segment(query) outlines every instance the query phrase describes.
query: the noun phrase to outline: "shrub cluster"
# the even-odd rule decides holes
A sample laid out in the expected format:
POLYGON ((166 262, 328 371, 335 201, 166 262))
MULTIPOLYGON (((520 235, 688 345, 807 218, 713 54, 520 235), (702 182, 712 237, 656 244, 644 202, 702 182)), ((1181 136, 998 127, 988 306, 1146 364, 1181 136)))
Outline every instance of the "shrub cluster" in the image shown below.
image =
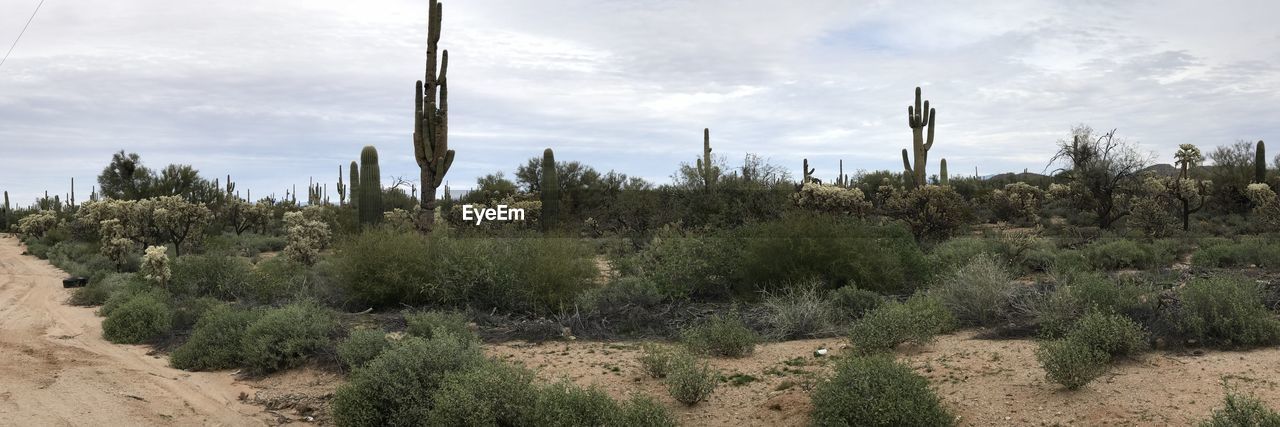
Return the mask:
POLYGON ((387 337, 385 332, 379 329, 354 329, 349 332, 347 338, 337 344, 336 349, 338 360, 348 369, 355 369, 363 366, 380 355, 393 344, 387 337))
POLYGON ((174 368, 197 371, 225 369, 241 366, 243 362, 242 342, 246 330, 262 315, 262 311, 242 309, 224 305, 214 308, 199 319, 189 339, 172 353, 170 363, 174 368))
POLYGON ((1002 264, 990 255, 982 254, 949 274, 942 276, 930 290, 961 324, 980 326, 991 326, 1008 319, 1012 313, 1011 303, 1019 288, 1002 264))
POLYGON ((246 328, 242 339, 242 357, 247 368, 254 373, 263 374, 299 366, 311 356, 328 347, 330 343, 330 336, 337 327, 337 323, 330 311, 311 302, 301 302, 266 312, 246 328))
POLYGON ((769 294, 764 298, 763 305, 766 312, 766 319, 774 338, 785 340, 807 338, 829 334, 834 330, 834 311, 831 303, 818 288, 818 284, 814 283, 806 286, 793 286, 782 292, 769 294))
POLYGON ((1225 277, 1193 280, 1180 291, 1181 305, 1178 318, 1182 333, 1187 337, 1198 342, 1230 348, 1247 348, 1280 343, 1280 323, 1263 303, 1261 290, 1258 284, 1246 279, 1225 277))
POLYGON ((858 288, 854 285, 849 285, 828 292, 827 298, 832 306, 833 316, 838 321, 848 321, 862 317, 867 312, 876 308, 884 302, 885 298, 878 293, 868 290, 858 288))
POLYGON ((888 302, 868 312, 852 325, 849 333, 850 339, 856 351, 865 354, 890 351, 900 344, 909 343, 920 345, 931 341, 933 337, 954 328, 955 319, 943 304, 935 297, 918 294, 903 302, 888 302))
POLYGON ((1146 332, 1136 323, 1127 317, 1116 314, 1108 314, 1095 310, 1078 320, 1062 339, 1042 342, 1036 353, 1038 359, 1045 370, 1047 379, 1073 390, 1084 385, 1106 372, 1108 363, 1115 357, 1125 356, 1134 354, 1146 347, 1146 332))
POLYGON ((1255 397, 1233 393, 1228 393, 1224 400, 1222 408, 1216 408, 1210 418, 1199 425, 1202 427, 1276 426, 1280 426, 1280 414, 1255 397))
POLYGON ((716 315, 699 325, 682 332, 682 340, 689 349, 695 353, 734 358, 744 357, 753 353, 759 338, 755 332, 747 326, 739 316, 733 315, 716 315))
POLYGON ((124 298, 118 306, 112 307, 103 323, 103 337, 112 343, 135 344, 153 341, 169 332, 173 321, 173 310, 169 303, 167 295, 161 289, 134 293, 124 298))
POLYGON ((814 426, 945 426, 954 424, 955 420, 943 407, 935 393, 930 388, 927 380, 914 372, 909 368, 887 357, 876 356, 872 357, 853 357, 841 360, 837 365, 833 376, 819 383, 812 393, 813 409, 811 415, 814 426))

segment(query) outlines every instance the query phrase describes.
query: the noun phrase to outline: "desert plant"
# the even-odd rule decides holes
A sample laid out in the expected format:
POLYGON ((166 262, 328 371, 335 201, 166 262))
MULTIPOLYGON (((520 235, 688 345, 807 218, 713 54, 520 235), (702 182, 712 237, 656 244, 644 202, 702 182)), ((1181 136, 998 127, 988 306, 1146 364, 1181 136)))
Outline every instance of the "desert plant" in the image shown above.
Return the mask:
POLYGON ((902 158, 905 172, 909 178, 908 182, 911 187, 917 187, 926 185, 927 171, 927 161, 928 151, 932 148, 934 141, 936 118, 936 109, 930 108, 929 101, 925 100, 921 105, 921 88, 917 87, 915 91, 915 105, 908 107, 909 126, 912 130, 914 163, 912 162, 907 149, 902 149, 902 158), (923 134, 927 127, 927 140, 923 134))
POLYGON ((86 286, 75 290, 68 302, 73 305, 82 306, 96 306, 105 304, 112 294, 127 287, 139 287, 143 286, 142 280, 135 274, 131 273, 110 273, 98 280, 93 280, 86 286))
POLYGON ((811 417, 813 424, 819 426, 944 426, 954 424, 955 420, 945 409, 925 378, 915 373, 912 369, 886 357, 851 357, 838 362, 833 376, 818 383, 811 395, 813 407, 811 417))
POLYGON ((361 150, 360 161, 360 172, 359 187, 354 190, 360 193, 358 198, 359 202, 357 206, 359 220, 362 225, 376 224, 381 220, 383 213, 383 192, 381 184, 380 168, 378 162, 378 154, 376 148, 372 146, 366 146, 361 150))
POLYGON ((684 363, 695 357, 682 347, 665 346, 653 343, 643 343, 641 347, 641 354, 637 359, 643 372, 651 378, 664 378, 672 372, 674 366, 684 363))
POLYGON ((802 185, 799 191, 792 195, 793 202, 800 208, 819 212, 835 214, 848 214, 861 217, 866 215, 872 208, 871 202, 867 200, 863 192, 856 188, 847 188, 834 185, 826 185, 813 182, 807 182, 802 185))
POLYGON ((380 329, 353 329, 349 333, 347 338, 340 342, 336 347, 338 360, 348 369, 356 369, 362 367, 386 351, 393 343, 387 339, 385 332, 380 329))
POLYGON ((541 206, 541 227, 544 232, 552 230, 560 223, 560 184, 553 151, 550 147, 543 151, 540 194, 541 206))
POLYGON ((1103 374, 1107 369, 1107 365, 1110 359, 1107 353, 1084 342, 1071 339, 1061 339, 1042 342, 1036 352, 1037 358, 1046 372, 1046 378, 1050 381, 1060 384, 1071 390, 1075 390, 1103 374))
POLYGON ((990 196, 992 203, 992 208, 997 219, 1022 223, 1035 223, 1039 221, 1041 208, 1045 198, 1045 193, 1042 189, 1023 182, 1017 182, 1005 185, 1002 189, 993 190, 990 196))
POLYGON ((909 226, 917 240, 926 240, 941 241, 951 236, 972 219, 972 212, 965 199, 950 186, 922 186, 910 190, 894 192, 889 196, 884 205, 885 209, 890 216, 904 222, 909 226))
POLYGON ((427 311, 405 313, 406 328, 405 332, 410 335, 430 339, 442 333, 448 333, 459 339, 473 340, 478 339, 468 325, 469 321, 463 314, 455 312, 427 311))
POLYGON ((329 336, 337 327, 337 323, 330 311, 312 302, 299 302, 281 308, 268 311, 246 328, 242 340, 243 357, 247 368, 253 373, 262 374, 299 366, 313 355, 330 345, 329 336))
POLYGON ((676 360, 665 379, 669 394, 679 402, 691 406, 706 400, 714 391, 718 384, 719 374, 706 362, 691 358, 685 358, 676 360))
POLYGON ((953 328, 955 319, 936 297, 918 294, 903 302, 887 302, 868 312, 851 326, 849 335, 856 352, 866 354, 888 351, 903 343, 909 343, 920 345, 930 342, 937 335, 953 328))
POLYGON ((1189 338, 1203 343, 1230 348, 1245 348, 1280 343, 1280 320, 1276 319, 1263 303, 1261 290, 1257 284, 1247 279, 1228 277, 1215 277, 1193 280, 1179 291, 1181 302, 1178 321, 1181 331, 1189 338))
POLYGON ((1107 314, 1095 310, 1078 319, 1064 338, 1107 353, 1111 357, 1125 356, 1132 355, 1146 348, 1146 333, 1141 326, 1127 317, 1117 314, 1107 314))
POLYGON ((436 0, 431 0, 429 4, 427 60, 424 79, 417 82, 416 87, 413 143, 414 147, 414 156, 420 170, 420 186, 422 190, 419 205, 419 230, 429 232, 433 229, 436 211, 436 193, 455 158, 455 152, 448 147, 448 102, 447 79, 448 51, 444 50, 438 58, 438 43, 441 36, 443 13, 442 5, 436 0))
POLYGON ((830 301, 835 319, 844 320, 850 320, 858 318, 881 305, 886 300, 883 296, 870 290, 860 289, 854 285, 848 285, 829 292, 827 299, 830 301))
POLYGON ((981 254, 967 264, 942 277, 937 284, 930 289, 931 293, 937 295, 942 304, 963 324, 981 326, 990 326, 1007 319, 1010 314, 1010 304, 1018 287, 1000 262, 990 255, 981 254))
POLYGON ((538 399, 538 389, 533 385, 534 375, 529 370, 502 362, 489 360, 473 368, 446 373, 440 383, 440 387, 431 397, 431 407, 423 424, 442 426, 511 426, 524 424, 538 399))
POLYGON ((246 289, 252 281, 253 266, 244 258, 215 255, 188 255, 174 259, 171 268, 171 287, 176 294, 203 296, 210 296, 226 300, 231 300, 245 295, 246 289))
POLYGON ((1260 140, 1255 144, 1254 176, 1254 183, 1266 183, 1267 171, 1265 148, 1264 141, 1260 140))
POLYGON ((1224 399, 1223 406, 1214 410, 1210 418, 1198 425, 1202 427, 1242 427, 1246 426, 1257 427, 1269 427, 1280 426, 1280 414, 1268 406, 1256 397, 1229 392, 1224 399))
POLYGON ((700 324, 683 332, 682 340, 690 350, 696 353, 735 358, 744 357, 753 353, 759 339, 756 333, 747 326, 738 315, 716 315, 700 324))
POLYGON ((151 246, 146 248, 142 261, 141 268, 141 272, 144 278, 162 287, 166 287, 171 277, 171 271, 169 265, 169 260, 164 246, 151 246))
POLYGON ((480 350, 473 342, 446 334, 429 340, 410 336, 353 372, 348 381, 337 389, 331 404, 331 412, 335 422, 341 426, 416 426, 428 419, 432 398, 448 373, 473 368, 485 362, 480 350))
POLYGON ((704 190, 709 191, 714 187, 720 174, 720 169, 715 165, 709 140, 709 128, 704 128, 704 140, 702 156, 696 162, 697 174, 701 181, 704 190))
POLYGON ((785 291, 766 294, 763 303, 766 313, 766 321, 769 325, 773 335, 780 339, 795 339, 811 337, 830 333, 833 329, 833 311, 831 302, 825 298, 819 290, 820 281, 805 285, 790 286, 785 291))
POLYGON ((1266 183, 1256 183, 1248 186, 1246 190, 1246 195, 1254 203, 1254 212, 1260 220, 1271 229, 1275 229, 1280 228, 1280 198, 1266 183))
MULTIPOLYGON (((288 244, 284 249, 284 255, 292 260, 307 265, 314 265, 319 259, 320 251, 327 247, 331 239, 331 234, 327 223, 305 216, 306 211, 285 213, 283 219, 285 225, 288 244)), ((311 212, 315 212, 316 207, 310 206, 306 208, 311 212)))
POLYGON ((173 315, 172 310, 162 292, 140 292, 116 308, 112 310, 102 324, 104 338, 114 343, 125 344, 136 344, 151 341, 169 332, 172 325, 173 315))
POLYGON ((225 369, 240 366, 243 361, 241 343, 246 330, 252 324, 262 315, 261 311, 241 309, 223 305, 215 308, 200 317, 189 339, 172 353, 169 363, 175 368, 195 371, 225 369))

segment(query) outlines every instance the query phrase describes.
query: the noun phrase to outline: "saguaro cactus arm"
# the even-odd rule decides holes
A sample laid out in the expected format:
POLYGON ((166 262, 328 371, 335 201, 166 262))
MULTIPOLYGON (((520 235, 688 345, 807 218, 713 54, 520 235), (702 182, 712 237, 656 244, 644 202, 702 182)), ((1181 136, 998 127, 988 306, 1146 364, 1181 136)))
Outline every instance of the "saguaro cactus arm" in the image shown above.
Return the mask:
POLYGON ((448 148, 448 96, 447 81, 448 51, 439 51, 438 44, 441 36, 443 5, 436 0, 430 0, 429 5, 429 15, 426 69, 424 79, 417 82, 415 98, 415 123, 413 139, 415 159, 420 169, 420 184, 422 188, 421 207, 416 223, 420 231, 428 232, 434 227, 436 200, 435 193, 453 163, 455 152, 448 148))

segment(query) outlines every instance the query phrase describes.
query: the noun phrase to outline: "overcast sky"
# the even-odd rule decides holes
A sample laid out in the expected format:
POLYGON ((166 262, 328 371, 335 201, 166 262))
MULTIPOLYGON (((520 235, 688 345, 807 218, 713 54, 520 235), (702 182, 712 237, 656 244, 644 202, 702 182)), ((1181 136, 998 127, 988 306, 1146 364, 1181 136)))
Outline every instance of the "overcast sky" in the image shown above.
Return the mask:
MULTIPOLYGON (((446 2, 442 46, 450 51, 451 147, 459 153, 448 178, 454 188, 469 188, 480 174, 513 168, 551 146, 558 157, 666 183, 679 164, 701 154, 701 128, 711 127, 714 151, 736 165, 745 153, 757 153, 798 173, 802 158, 809 158, 820 178, 832 178, 839 158, 847 169, 902 169, 898 150, 911 145, 905 110, 919 84, 938 111, 937 143, 930 155, 929 173, 936 173, 937 158, 947 157, 952 175, 1043 169, 1057 141, 1077 122, 1117 132, 1168 162, 1178 143, 1195 143, 1205 150, 1240 139, 1278 139, 1280 98, 1280 4, 1272 1, 1097 1, 597 0, 468 0, 446 2)), ((384 177, 417 175, 411 147, 413 82, 424 73, 427 1, 364 1, 298 0, 193 2, 150 0, 75 1, 48 0, 0 73, 0 186, 24 205, 45 189, 61 195, 74 175, 81 201, 113 151, 138 152, 149 166, 189 163, 211 178, 228 174, 257 196, 305 185, 311 175, 333 187, 338 166, 358 157, 362 145, 379 148, 384 177)), ((39 0, 0 0, 0 49, 7 49, 39 0)))

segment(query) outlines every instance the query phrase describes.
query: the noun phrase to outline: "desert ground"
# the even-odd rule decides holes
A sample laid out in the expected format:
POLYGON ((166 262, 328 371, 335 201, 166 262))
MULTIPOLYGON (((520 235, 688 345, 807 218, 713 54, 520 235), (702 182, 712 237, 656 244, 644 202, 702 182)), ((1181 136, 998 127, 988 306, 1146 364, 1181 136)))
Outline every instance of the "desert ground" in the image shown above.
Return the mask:
MULTIPOLYGON (((342 377, 320 368, 296 370, 258 379, 244 379, 236 372, 192 373, 168 367, 167 358, 145 346, 119 346, 101 339, 101 321, 93 310, 64 304, 70 292, 60 287, 63 273, 45 261, 26 255, 15 238, 0 237, 0 404, 0 425, 268 425, 289 422, 327 423, 323 405, 342 377)), ((1045 381, 1034 356, 1035 342, 1028 340, 991 340, 977 337, 979 331, 970 330, 943 336, 927 346, 901 349, 898 356, 930 381, 962 425, 1188 425, 1205 418, 1220 401, 1226 386, 1253 394, 1272 406, 1280 406, 1279 349, 1270 348, 1244 352, 1196 351, 1153 351, 1120 363, 1104 377, 1073 393, 1045 381)), ((725 379, 710 400, 692 408, 678 404, 664 392, 662 382, 645 377, 636 361, 639 343, 571 341, 491 343, 485 346, 488 355, 534 368, 547 381, 566 379, 582 385, 594 385, 619 398, 634 392, 647 393, 673 408, 682 424, 717 426, 767 425, 794 426, 807 424, 808 389, 830 371, 833 358, 814 356, 815 349, 826 348, 837 358, 846 344, 842 338, 830 338, 762 344, 750 358, 711 360, 725 379)))

